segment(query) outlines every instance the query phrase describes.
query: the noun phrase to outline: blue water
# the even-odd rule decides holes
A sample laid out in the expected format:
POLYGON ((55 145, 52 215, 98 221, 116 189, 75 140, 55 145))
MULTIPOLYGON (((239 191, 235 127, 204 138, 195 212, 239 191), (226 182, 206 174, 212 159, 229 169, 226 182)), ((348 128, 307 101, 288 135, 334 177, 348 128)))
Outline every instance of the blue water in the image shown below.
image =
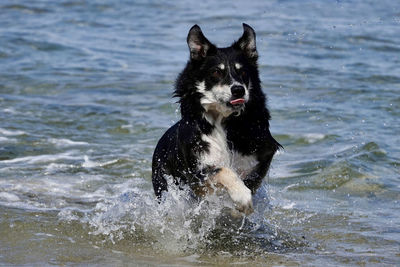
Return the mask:
POLYGON ((175 2, 165 1, 16 1, 2 0, 0 8, 0 265, 98 264, 103 265, 157 265, 163 263, 174 265, 248 264, 257 265, 361 265, 394 266, 400 261, 400 2, 396 1, 200 1, 175 2), (271 132, 286 149, 274 157, 269 175, 255 200, 256 212, 246 220, 226 222, 221 219, 227 200, 207 199, 197 208, 187 201, 185 194, 173 190, 169 202, 162 206, 156 204, 151 186, 151 156, 156 143, 165 130, 179 119, 178 106, 172 96, 174 80, 189 58, 185 35, 193 24, 198 23, 209 40, 221 46, 228 46, 241 35, 244 21, 256 30, 261 80, 272 116, 271 132))

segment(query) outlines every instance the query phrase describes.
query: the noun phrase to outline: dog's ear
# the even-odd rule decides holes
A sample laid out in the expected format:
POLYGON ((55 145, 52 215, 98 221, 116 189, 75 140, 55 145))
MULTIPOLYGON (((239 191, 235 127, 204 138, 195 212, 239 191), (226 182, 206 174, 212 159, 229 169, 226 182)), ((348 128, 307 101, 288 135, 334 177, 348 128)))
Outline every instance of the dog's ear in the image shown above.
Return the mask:
POLYGON ((190 51, 190 58, 194 60, 199 60, 206 57, 207 53, 210 49, 214 47, 214 45, 209 42, 205 36, 203 34, 200 27, 198 25, 194 25, 190 30, 187 37, 187 41, 190 51))
POLYGON ((248 25, 244 23, 243 24, 243 34, 239 39, 234 45, 235 46, 243 51, 244 51, 247 56, 248 57, 255 60, 258 58, 258 54, 256 48, 256 35, 254 30, 248 25))

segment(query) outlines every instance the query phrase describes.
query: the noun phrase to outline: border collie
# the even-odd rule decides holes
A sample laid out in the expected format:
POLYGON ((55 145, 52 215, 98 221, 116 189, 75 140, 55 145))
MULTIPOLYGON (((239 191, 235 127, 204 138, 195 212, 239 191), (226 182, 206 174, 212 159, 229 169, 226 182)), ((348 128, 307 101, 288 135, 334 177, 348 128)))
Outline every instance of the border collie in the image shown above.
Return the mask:
POLYGON ((270 113, 266 107, 266 98, 261 89, 257 64, 258 54, 256 48, 256 38, 254 30, 248 24, 243 24, 243 35, 229 47, 219 48, 206 39, 198 25, 193 25, 188 34, 187 41, 190 52, 190 58, 186 66, 177 78, 174 96, 179 98, 182 119, 166 131, 159 141, 153 155, 152 170, 152 181, 156 196, 161 200, 163 192, 168 190, 168 184, 167 179, 172 179, 178 185, 188 185, 195 195, 200 197, 210 193, 217 189, 226 190, 238 210, 248 215, 253 211, 252 196, 261 184, 262 180, 267 173, 274 154, 281 146, 271 135, 269 128, 270 113))

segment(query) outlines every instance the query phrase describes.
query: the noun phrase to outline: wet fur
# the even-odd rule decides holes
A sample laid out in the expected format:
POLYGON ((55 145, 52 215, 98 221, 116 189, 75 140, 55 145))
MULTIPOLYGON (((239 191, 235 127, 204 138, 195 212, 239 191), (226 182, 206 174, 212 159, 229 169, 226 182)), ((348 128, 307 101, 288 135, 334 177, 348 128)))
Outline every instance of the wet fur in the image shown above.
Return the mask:
MULTIPOLYGON (((279 143, 271 136, 269 129, 270 114, 266 106, 266 98, 261 89, 257 64, 258 55, 255 46, 255 32, 245 23, 243 36, 229 47, 225 48, 218 48, 206 39, 197 24, 189 31, 188 40, 191 57, 183 71, 177 78, 175 96, 179 98, 182 118, 161 137, 154 152, 152 167, 152 178, 155 194, 161 199, 163 191, 168 191, 167 176, 172 176, 176 184, 187 184, 196 195, 200 196, 211 192, 210 188, 221 187, 227 191, 238 209, 249 214, 252 210, 251 194, 255 193, 267 173, 274 154, 280 147, 279 143), (208 103, 205 95, 219 86, 230 86, 235 83, 243 85, 246 90, 246 103, 239 109, 235 109, 228 104, 220 103, 208 103), (213 79, 211 72, 216 66, 225 66, 230 73, 219 80, 213 79), (203 88, 199 87, 203 81, 203 88)), ((231 92, 225 92, 226 97, 231 92)))

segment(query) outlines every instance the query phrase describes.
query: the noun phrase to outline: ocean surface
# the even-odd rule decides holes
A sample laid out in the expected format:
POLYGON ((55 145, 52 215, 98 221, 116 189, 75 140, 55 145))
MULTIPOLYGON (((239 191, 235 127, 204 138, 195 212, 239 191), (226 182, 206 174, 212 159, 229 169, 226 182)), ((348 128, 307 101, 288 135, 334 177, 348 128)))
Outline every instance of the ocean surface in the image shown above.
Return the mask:
POLYGON ((307 1, 82 1, 78 0, 38 1, 1 0, 0 5, 0 265, 30 266, 65 265, 191 266, 202 265, 291 266, 399 266, 400 260, 400 2, 391 0, 307 1), (156 143, 166 129, 179 119, 179 108, 172 96, 174 81, 189 57, 186 41, 187 32, 193 24, 199 24, 208 39, 220 46, 228 46, 241 35, 243 21, 256 29, 261 80, 272 116, 271 133, 285 148, 274 157, 269 175, 254 199, 255 212, 247 218, 234 218, 229 215, 229 200, 212 195, 198 204, 188 200, 186 191, 171 190, 167 201, 160 206, 156 203, 151 183, 151 158, 156 143))

